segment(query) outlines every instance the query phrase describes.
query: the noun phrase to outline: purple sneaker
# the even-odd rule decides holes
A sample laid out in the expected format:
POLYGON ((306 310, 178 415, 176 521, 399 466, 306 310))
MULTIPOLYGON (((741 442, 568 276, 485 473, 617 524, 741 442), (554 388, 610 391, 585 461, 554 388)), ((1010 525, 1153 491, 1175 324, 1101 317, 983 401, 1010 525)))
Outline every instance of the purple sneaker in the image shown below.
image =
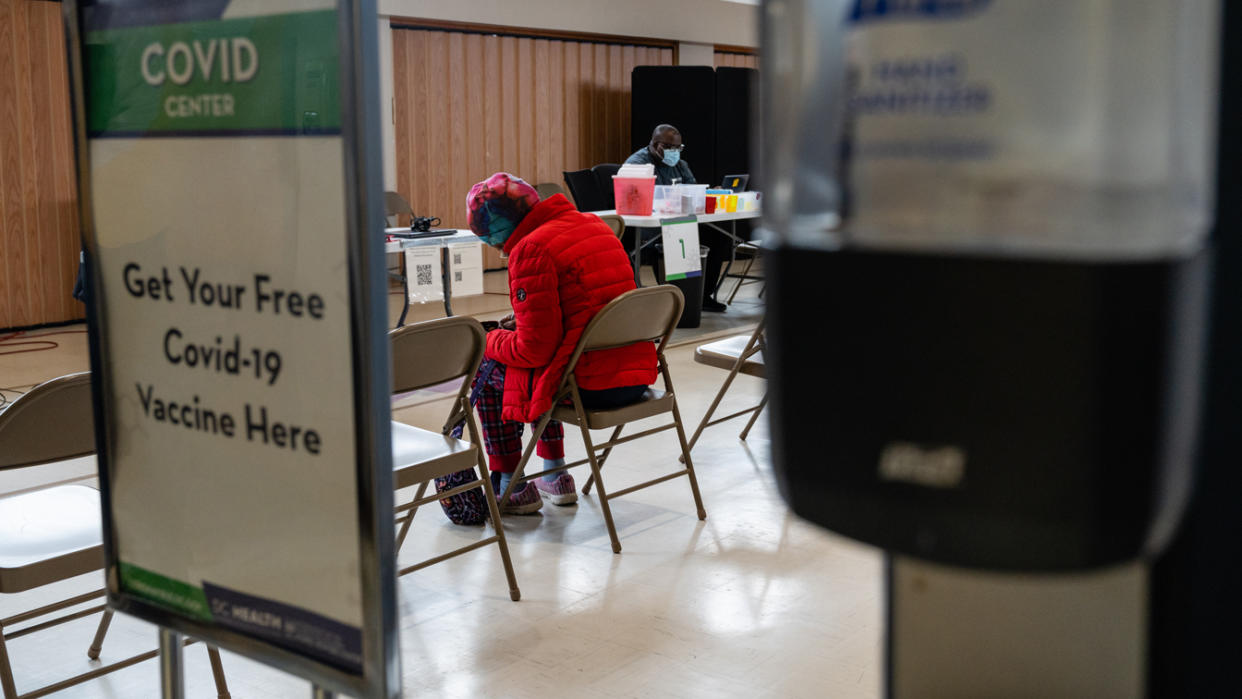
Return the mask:
POLYGON ((570 505, 576 503, 578 499, 573 478, 568 472, 561 472, 554 481, 549 482, 541 476, 529 482, 535 486, 542 497, 549 499, 555 505, 570 505))
MULTIPOLYGON (((541 509, 543 504, 538 490, 528 482, 517 487, 506 502, 498 502, 499 509, 502 514, 513 515, 522 515, 531 514, 541 509)), ((497 497, 503 495, 503 491, 497 490, 497 497)))

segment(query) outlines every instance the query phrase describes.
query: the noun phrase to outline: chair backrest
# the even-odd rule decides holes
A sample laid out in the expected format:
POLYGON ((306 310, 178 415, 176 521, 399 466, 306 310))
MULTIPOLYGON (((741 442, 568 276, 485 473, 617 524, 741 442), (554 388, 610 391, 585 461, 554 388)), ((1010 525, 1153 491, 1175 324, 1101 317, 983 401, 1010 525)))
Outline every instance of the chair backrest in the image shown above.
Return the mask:
POLYGON ((535 188, 541 200, 548 198, 556 194, 565 194, 564 188, 559 184, 552 182, 538 183, 535 188))
POLYGON ((608 204, 601 209, 615 209, 615 189, 613 185, 612 177, 617 174, 620 169, 621 165, 609 163, 595 165, 591 170, 596 179, 599 190, 604 200, 608 204))
POLYGON ((473 376, 481 362, 486 344, 486 334, 479 322, 471 317, 457 316, 407 325, 389 332, 392 356, 393 393, 398 393, 411 391, 447 382, 463 376, 473 376))
POLYGON ((399 224, 400 219, 400 215, 406 215, 413 216, 413 212, 412 208, 408 202, 403 196, 396 192, 390 191, 385 191, 384 195, 385 207, 385 216, 389 224, 395 226, 399 224))
POLYGON ((616 236, 620 237, 623 233, 625 229, 625 224, 622 216, 615 214, 608 214, 599 216, 600 219, 611 228, 616 236))
POLYGON ((402 214, 413 214, 412 208, 406 199, 399 193, 392 191, 385 191, 384 195, 386 215, 390 216, 402 214))
POLYGON ((37 386, 21 396, 0 414, 0 470, 30 466, 95 454, 96 448, 91 393, 90 372, 82 372, 52 379, 37 386))
POLYGON ((579 211, 587 212, 609 209, 608 200, 604 197, 594 173, 589 169, 581 170, 563 173, 565 182, 579 211))
POLYGON ((579 358, 585 352, 626 346, 641 342, 658 341, 661 353, 666 346, 681 316, 684 305, 683 293, 677 287, 666 284, 632 290, 615 298, 601 309, 592 319, 581 336, 565 372, 567 377, 574 369, 579 358))

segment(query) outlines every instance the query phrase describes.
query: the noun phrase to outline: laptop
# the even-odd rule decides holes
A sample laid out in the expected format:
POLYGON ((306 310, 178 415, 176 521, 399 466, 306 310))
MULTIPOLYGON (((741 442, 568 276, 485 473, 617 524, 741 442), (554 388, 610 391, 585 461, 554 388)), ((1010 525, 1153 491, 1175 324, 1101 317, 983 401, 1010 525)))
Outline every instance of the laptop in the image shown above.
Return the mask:
POLYGON ((454 235, 457 229, 431 229, 424 231, 413 231, 409 233, 398 233, 386 232, 394 238, 405 239, 421 239, 435 237, 440 237, 454 235))
POLYGON ((729 189, 735 192, 740 192, 745 191, 748 184, 749 174, 733 174, 724 176, 720 189, 729 189))

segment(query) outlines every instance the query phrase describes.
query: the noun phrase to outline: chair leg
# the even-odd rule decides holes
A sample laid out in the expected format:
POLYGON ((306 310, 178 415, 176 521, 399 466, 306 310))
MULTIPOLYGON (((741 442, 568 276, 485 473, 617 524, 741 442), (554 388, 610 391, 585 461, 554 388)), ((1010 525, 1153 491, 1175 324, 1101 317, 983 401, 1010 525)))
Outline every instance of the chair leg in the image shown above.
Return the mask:
POLYGON ((598 490, 598 497, 608 533, 610 538, 613 552, 618 555, 621 551, 621 546, 608 501, 608 497, 600 476, 599 464, 595 454, 595 449, 590 437, 589 429, 580 405, 575 403, 579 419, 579 424, 592 473, 592 478, 598 490))
POLYGON ((399 520, 401 527, 396 538, 395 553, 399 554, 405 539, 411 527, 412 523, 414 517, 412 513, 407 513, 405 517, 399 520))
POLYGON ((696 507, 699 520, 706 520, 706 515, 690 453, 689 445, 686 439, 676 397, 673 398, 672 409, 677 434, 682 448, 684 460, 696 507))
POLYGON ((91 646, 89 647, 87 655, 90 660, 99 660, 103 642, 113 616, 113 611, 109 609, 105 609, 102 614, 101 619, 91 646))
POLYGON ((3 627, 0 627, 0 688, 4 699, 17 699, 18 695, 7 650, 4 634, 3 627))
MULTIPOLYGON (((407 513, 400 521, 402 525, 396 540, 395 553, 399 553, 407 536, 418 508, 412 508, 407 513)), ((418 491, 410 502, 418 501, 424 496, 430 481, 425 481, 420 484, 418 491)))
MULTIPOLYGON (((609 446, 604 451, 598 460, 598 465, 601 470, 612 450, 614 446, 609 446)), ((594 476, 592 473, 589 477, 582 491, 583 495, 588 495, 594 482, 594 476)), ((624 424, 616 427, 608 441, 610 443, 616 440, 620 435, 624 427, 624 424)))
POLYGON ((541 419, 532 433, 529 441, 505 491, 498 499, 501 502, 507 502, 523 475, 525 467, 534 451, 539 440, 551 419, 553 410, 549 410, 541 419))
POLYGON ((739 436, 740 440, 745 441, 751 429, 766 405, 768 398, 766 392, 752 415, 746 426, 739 436))
POLYGON ((491 521, 495 531, 503 565, 510 589, 510 597, 512 601, 519 601, 521 596, 520 589, 517 583, 495 493, 492 484, 483 446, 483 441, 476 423, 467 403, 466 422, 467 428, 478 455, 477 466, 482 483, 491 521))
POLYGON ((497 541, 510 590, 510 597, 512 601, 519 601, 521 596, 520 591, 513 568, 502 521, 489 474, 485 461, 480 459, 479 469, 492 524, 496 533, 497 541))
MULTIPOLYGON (((396 546, 395 553, 400 554, 401 550, 401 546, 405 544, 405 536, 410 533, 410 525, 414 523, 414 515, 419 514, 419 508, 410 508, 410 512, 407 512, 404 519, 396 520, 401 522, 401 530, 396 536, 396 546)), ((427 485, 431 485, 431 480, 424 480, 419 486, 419 490, 410 501, 412 503, 422 499, 422 495, 427 492, 427 485)))
POLYGON ((730 295, 726 303, 731 305, 739 290, 746 282, 756 257, 753 254, 752 256, 745 266, 737 283, 730 295))
MULTIPOLYGON (((688 442, 687 454, 692 449, 710 421, 711 417, 718 407, 731 384, 734 380, 739 372, 739 368, 742 364, 740 359, 732 369, 716 395, 713 401, 688 442)), ((679 458, 680 462, 685 463, 685 454, 679 458)))
POLYGON ((219 651, 216 647, 208 645, 207 648, 208 657, 211 665, 214 681, 217 689, 218 699, 231 699, 227 684, 219 651))

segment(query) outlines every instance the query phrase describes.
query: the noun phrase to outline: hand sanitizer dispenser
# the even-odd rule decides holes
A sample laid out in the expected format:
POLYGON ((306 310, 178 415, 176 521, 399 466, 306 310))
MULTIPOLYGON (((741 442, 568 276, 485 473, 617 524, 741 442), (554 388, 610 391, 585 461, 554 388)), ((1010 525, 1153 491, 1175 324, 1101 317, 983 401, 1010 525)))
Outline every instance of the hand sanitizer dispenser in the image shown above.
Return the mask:
POLYGON ((768 0, 764 7, 763 177, 770 183, 764 222, 775 242, 770 267, 769 345, 774 463, 783 494, 797 513, 847 536, 926 561, 993 570, 1067 570, 1095 568, 1151 555, 1169 541, 1190 491, 1209 267, 1219 0, 768 0))

